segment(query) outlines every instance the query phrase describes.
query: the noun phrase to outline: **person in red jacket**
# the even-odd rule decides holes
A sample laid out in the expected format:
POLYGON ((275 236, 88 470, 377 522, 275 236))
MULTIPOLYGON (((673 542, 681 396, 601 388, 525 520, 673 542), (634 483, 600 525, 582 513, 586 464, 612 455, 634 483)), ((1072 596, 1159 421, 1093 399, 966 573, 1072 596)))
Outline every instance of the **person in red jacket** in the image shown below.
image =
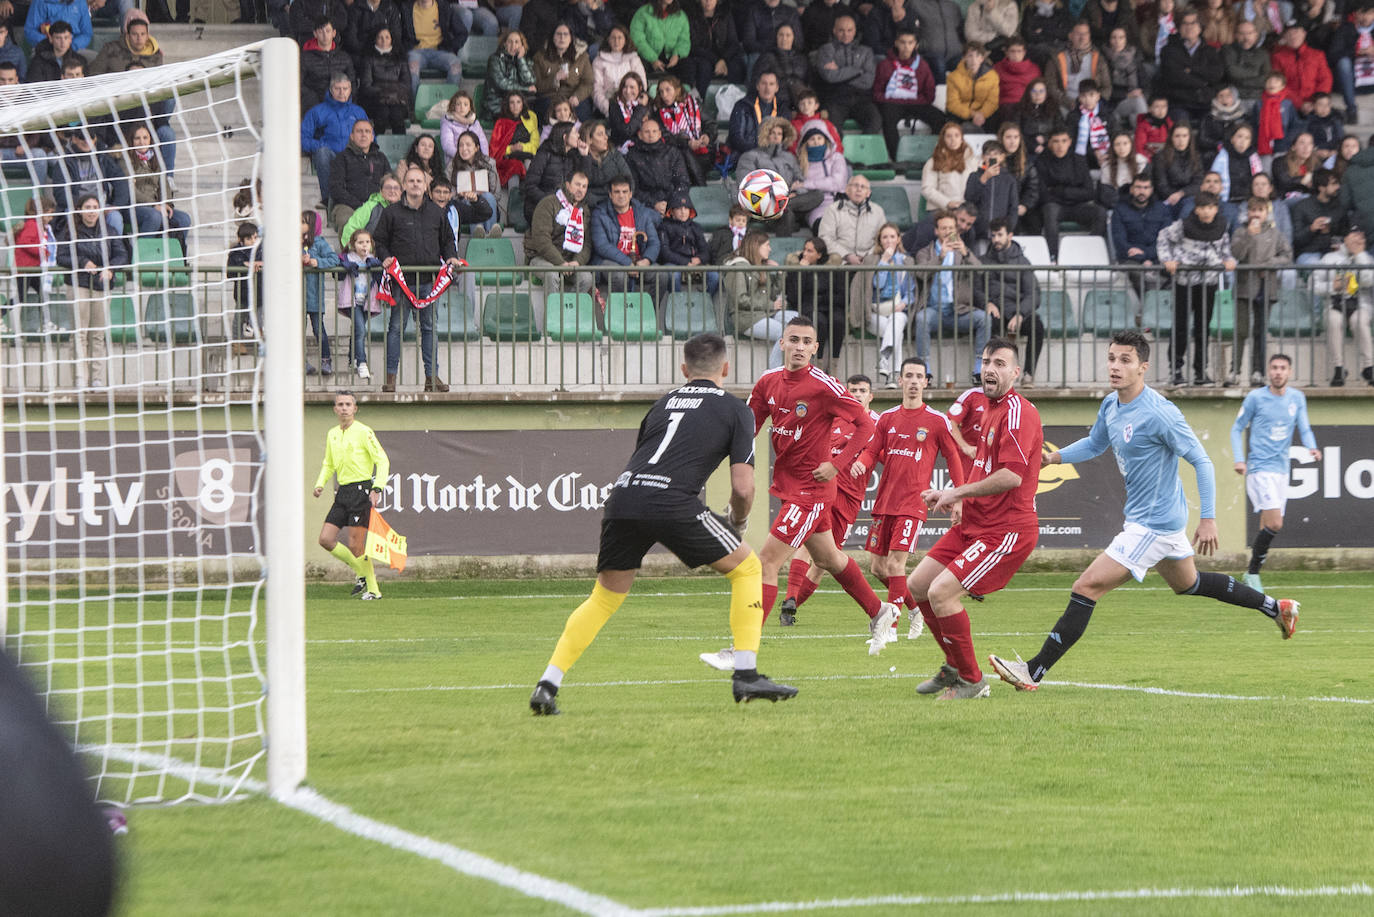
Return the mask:
POLYGON ((898 136, 897 126, 900 121, 914 118, 925 122, 934 134, 950 116, 933 104, 936 86, 930 66, 919 54, 917 36, 911 30, 900 30, 888 55, 876 66, 873 96, 882 120, 884 137, 890 158, 895 161, 897 156, 898 136))
MULTIPOLYGON (((17 269, 35 269, 56 264, 57 241, 50 225, 55 215, 56 206, 53 198, 46 195, 40 198, 30 197, 25 206, 25 219, 15 236, 14 263, 17 269)), ((52 284, 50 275, 29 274, 19 278, 21 301, 27 299, 27 294, 35 293, 46 299, 52 284)))
POLYGON ((1005 47, 1005 57, 993 66, 999 77, 999 107, 1015 106, 1021 101, 1030 83, 1043 76, 1040 66, 1027 58, 1027 48, 1024 40, 1014 34, 1008 41, 1005 47))
POLYGON ((1151 96, 1147 111, 1137 116, 1134 137, 1134 151, 1149 160, 1168 143, 1174 122, 1169 116, 1169 101, 1167 96, 1161 93, 1156 93, 1151 96))
POLYGON ((1326 57, 1321 51, 1306 44, 1307 31, 1300 25, 1293 23, 1285 28, 1279 44, 1271 54, 1271 63, 1274 70, 1284 74, 1290 95, 1299 106, 1301 115, 1310 114, 1313 106, 1312 97, 1319 93, 1330 93, 1333 79, 1326 57))

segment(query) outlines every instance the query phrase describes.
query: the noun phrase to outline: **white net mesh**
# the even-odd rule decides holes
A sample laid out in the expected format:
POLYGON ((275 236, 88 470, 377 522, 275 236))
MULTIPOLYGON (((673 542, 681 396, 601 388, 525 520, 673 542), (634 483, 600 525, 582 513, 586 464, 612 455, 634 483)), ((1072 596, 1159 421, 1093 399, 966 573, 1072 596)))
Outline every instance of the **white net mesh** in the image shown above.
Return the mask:
POLYGON ((192 62, 57 83, 0 87, 0 149, 5 150, 0 292, 4 299, 3 368, 8 587, 7 646, 47 695, 52 715, 88 755, 101 798, 123 802, 221 799, 233 794, 264 753, 264 682, 255 645, 265 573, 261 519, 263 464, 256 284, 225 271, 241 220, 258 210, 252 188, 261 168, 260 50, 251 46, 192 62), (247 179, 249 198, 236 216, 232 198, 247 179))

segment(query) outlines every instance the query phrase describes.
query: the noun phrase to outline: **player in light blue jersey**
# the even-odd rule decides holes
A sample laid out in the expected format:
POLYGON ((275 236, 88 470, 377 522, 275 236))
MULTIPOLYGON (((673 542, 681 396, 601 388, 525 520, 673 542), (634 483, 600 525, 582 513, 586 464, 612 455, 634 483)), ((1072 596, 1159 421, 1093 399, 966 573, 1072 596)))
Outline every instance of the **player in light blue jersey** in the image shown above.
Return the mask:
POLYGON ((1260 513, 1260 529, 1254 540, 1248 570, 1242 580, 1247 586, 1262 591, 1260 571, 1272 542, 1282 528, 1288 488, 1290 460, 1289 453, 1295 427, 1312 460, 1322 458, 1307 416, 1305 395, 1297 389, 1288 386, 1292 365, 1291 357, 1281 353, 1272 355, 1267 363, 1268 387, 1252 390, 1245 398, 1231 431, 1232 454, 1236 457, 1235 472, 1245 477, 1247 495, 1255 511, 1260 513), (1246 428, 1250 431, 1248 453, 1243 447, 1246 428))
POLYGON ((1111 392, 1105 399, 1089 435, 1046 457, 1045 464, 1086 461, 1111 449, 1127 486, 1124 529, 1075 581, 1068 606, 1045 641, 1040 653, 1027 662, 990 655, 990 662, 1001 678, 1019 690, 1035 690, 1046 673, 1083 634, 1098 600, 1133 577, 1140 582, 1154 566, 1176 594, 1204 596, 1259 611, 1277 623, 1285 639, 1292 637, 1300 607, 1296 600, 1275 599, 1219 573, 1200 573, 1195 566, 1193 545, 1204 556, 1214 552, 1219 542, 1215 517, 1215 476, 1211 460, 1176 406, 1145 384, 1150 347, 1143 334, 1128 330, 1113 336, 1107 359, 1111 392), (1194 466, 1201 506, 1199 526, 1191 542, 1185 531, 1188 507, 1178 469, 1180 457, 1194 466))

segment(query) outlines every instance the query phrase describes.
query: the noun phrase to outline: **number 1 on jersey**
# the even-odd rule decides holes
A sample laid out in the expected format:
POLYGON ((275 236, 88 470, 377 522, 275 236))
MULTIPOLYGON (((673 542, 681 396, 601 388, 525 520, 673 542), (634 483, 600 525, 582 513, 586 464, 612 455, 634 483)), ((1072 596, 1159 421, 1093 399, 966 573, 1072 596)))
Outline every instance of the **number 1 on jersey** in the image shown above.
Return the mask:
POLYGON ((656 464, 662 456, 675 435, 684 416, 684 412, 672 412, 669 416, 669 422, 663 438, 657 450, 648 460, 648 465, 656 464))

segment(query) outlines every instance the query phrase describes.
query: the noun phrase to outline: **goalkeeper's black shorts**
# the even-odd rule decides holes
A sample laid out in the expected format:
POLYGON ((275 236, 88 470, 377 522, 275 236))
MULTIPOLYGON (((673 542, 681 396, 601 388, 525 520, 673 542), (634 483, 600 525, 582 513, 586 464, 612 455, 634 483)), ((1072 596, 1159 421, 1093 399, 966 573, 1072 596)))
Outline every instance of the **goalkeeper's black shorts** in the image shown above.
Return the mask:
POLYGON ((636 570, 640 568, 644 556, 657 542, 676 555, 689 568, 711 564, 733 553, 741 543, 740 537, 722 515, 703 508, 695 517, 668 519, 629 519, 611 518, 603 519, 597 570, 636 570))

